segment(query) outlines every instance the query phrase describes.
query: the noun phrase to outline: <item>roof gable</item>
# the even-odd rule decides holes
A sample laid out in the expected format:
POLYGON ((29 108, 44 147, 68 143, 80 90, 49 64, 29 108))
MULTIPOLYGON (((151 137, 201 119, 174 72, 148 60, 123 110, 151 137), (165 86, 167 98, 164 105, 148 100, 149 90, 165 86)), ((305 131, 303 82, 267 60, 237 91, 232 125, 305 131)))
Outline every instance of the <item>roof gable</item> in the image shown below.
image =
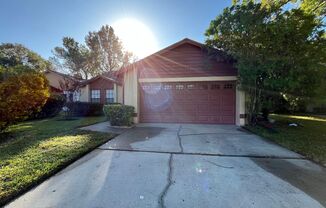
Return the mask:
POLYGON ((232 64, 228 61, 220 50, 208 47, 204 44, 186 38, 165 48, 142 59, 119 70, 119 73, 123 73, 131 69, 135 68, 140 71, 141 75, 145 71, 151 71, 150 75, 151 74, 157 74, 157 76, 163 76, 162 74, 166 73, 170 76, 193 76, 210 75, 219 76, 226 75, 233 75, 237 74, 232 64), (205 73, 201 72, 205 71, 205 73))
POLYGON ((102 75, 104 74, 100 75, 99 75, 92 78, 88 80, 83 81, 81 84, 81 86, 83 86, 94 82, 100 79, 101 79, 111 82, 115 83, 120 84, 119 81, 106 75, 102 75))
POLYGON ((158 51, 159 52, 155 52, 155 53, 148 56, 144 58, 144 59, 148 57, 157 55, 161 55, 170 51, 179 47, 183 45, 189 45, 202 49, 204 49, 206 46, 203 44, 187 38, 184 39, 167 47, 158 51))

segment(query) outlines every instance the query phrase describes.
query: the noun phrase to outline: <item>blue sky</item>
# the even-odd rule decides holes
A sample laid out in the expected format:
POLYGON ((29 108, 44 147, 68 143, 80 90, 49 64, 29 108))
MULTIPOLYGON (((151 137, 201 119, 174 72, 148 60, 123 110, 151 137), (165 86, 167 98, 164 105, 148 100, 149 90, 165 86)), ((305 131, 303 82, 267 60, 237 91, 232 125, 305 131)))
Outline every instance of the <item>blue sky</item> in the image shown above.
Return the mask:
POLYGON ((101 25, 107 24, 111 25, 116 21, 123 18, 131 18, 136 19, 144 23, 149 28, 155 36, 158 42, 158 46, 162 48, 180 40, 186 37, 202 42, 204 41, 204 32, 212 19, 222 12, 224 8, 231 5, 231 0, 165 0, 157 1, 144 0, 142 1, 130 0, 53 0, 2 0, 0 10, 0 42, 7 42, 20 43, 35 51, 45 58, 52 56, 51 50, 56 46, 60 46, 62 42, 62 37, 67 36, 73 37, 78 41, 83 42, 85 36, 89 31, 98 30, 101 25))

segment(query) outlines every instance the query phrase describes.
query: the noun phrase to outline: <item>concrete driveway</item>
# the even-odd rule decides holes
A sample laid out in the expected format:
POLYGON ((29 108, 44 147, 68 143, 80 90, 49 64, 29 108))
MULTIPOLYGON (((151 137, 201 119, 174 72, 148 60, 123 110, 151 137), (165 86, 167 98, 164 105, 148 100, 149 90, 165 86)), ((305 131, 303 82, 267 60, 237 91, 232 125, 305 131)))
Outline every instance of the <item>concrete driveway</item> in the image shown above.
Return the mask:
MULTIPOLYGON (((226 207, 276 207, 321 207, 326 206, 326 169, 307 160, 300 155, 244 131, 235 126, 179 124, 141 124, 134 128, 126 131, 120 135, 79 160, 29 192, 12 202, 8 207, 131 207, 226 207)), ((101 124, 97 124, 88 128, 98 130, 101 124)))

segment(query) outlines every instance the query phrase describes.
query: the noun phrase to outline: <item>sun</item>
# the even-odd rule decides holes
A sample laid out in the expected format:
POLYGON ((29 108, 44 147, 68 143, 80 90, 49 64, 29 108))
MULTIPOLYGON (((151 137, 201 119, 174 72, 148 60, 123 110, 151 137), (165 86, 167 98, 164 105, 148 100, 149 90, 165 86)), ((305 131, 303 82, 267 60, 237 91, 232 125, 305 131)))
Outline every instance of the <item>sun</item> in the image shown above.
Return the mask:
POLYGON ((158 50, 158 46, 157 41, 154 35, 150 29, 144 24, 136 19, 127 18, 125 19, 121 19, 115 22, 112 26, 116 34, 122 42, 123 45, 126 50, 130 51, 135 54, 138 58, 142 58, 151 54, 158 50))

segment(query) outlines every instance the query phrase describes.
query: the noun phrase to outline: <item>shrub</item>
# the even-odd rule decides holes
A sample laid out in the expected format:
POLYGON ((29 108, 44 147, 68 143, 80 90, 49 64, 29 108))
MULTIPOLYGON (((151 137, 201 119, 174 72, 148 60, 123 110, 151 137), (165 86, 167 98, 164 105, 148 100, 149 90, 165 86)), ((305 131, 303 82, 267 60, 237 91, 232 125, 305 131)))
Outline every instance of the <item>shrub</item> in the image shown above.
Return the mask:
POLYGON ((133 124, 134 108, 133 106, 124 105, 118 104, 108 104, 110 105, 105 105, 103 108, 104 113, 110 122, 112 126, 130 126, 133 124))
POLYGON ((66 105, 69 109, 69 116, 98 116, 103 115, 103 104, 99 103, 78 102, 77 102, 70 102, 66 103, 66 105))
POLYGON ((65 103, 65 97, 62 95, 52 94, 48 99, 45 104, 42 108, 41 111, 33 113, 30 118, 32 119, 36 119, 52 117, 58 115, 65 103))
POLYGON ((38 73, 22 73, 22 74, 11 76, 0 83, 0 131, 3 131, 10 125, 27 118, 34 112, 39 111, 46 102, 49 96, 48 86, 46 78, 42 74, 38 73))

